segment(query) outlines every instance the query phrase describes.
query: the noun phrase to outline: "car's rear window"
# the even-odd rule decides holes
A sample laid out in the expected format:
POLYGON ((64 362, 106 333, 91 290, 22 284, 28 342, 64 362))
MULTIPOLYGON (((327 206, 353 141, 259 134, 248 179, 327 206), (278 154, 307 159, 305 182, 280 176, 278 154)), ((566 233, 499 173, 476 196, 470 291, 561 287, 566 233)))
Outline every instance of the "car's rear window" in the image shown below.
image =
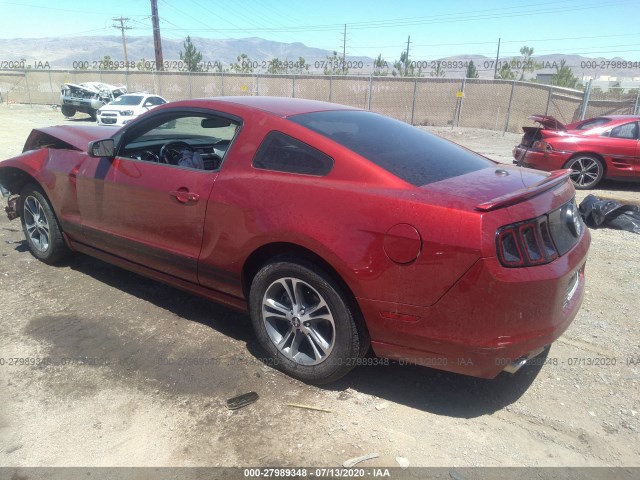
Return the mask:
POLYGON ((329 138, 351 150, 407 182, 416 186, 420 186, 454 177, 492 166, 491 161, 452 143, 403 122, 366 111, 325 111, 290 116, 289 120, 304 126, 329 138))
POLYGON ((598 117, 589 119, 581 123, 576 126, 576 130, 586 130, 600 126, 609 123, 612 119, 605 117, 598 117))

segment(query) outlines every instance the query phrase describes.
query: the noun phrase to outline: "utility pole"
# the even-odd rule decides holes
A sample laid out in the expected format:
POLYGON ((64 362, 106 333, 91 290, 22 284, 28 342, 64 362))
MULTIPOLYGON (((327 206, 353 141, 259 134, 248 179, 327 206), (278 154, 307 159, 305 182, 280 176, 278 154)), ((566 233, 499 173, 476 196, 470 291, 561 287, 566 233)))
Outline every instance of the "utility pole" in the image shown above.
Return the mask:
POLYGON ((157 4, 157 0, 151 0, 152 19, 153 29, 154 43, 155 57, 156 71, 163 71, 163 57, 159 24, 159 20, 157 4))
POLYGON ((344 27, 343 42, 343 47, 342 64, 343 74, 347 73, 346 72, 346 30, 347 26, 345 23, 344 27))
POLYGON ((501 39, 499 37, 497 52, 495 64, 494 69, 494 79, 498 78, 497 77, 498 64, 499 60, 500 43, 501 39))
POLYGON ((111 19, 120 23, 120 25, 114 24, 113 27, 121 30, 122 36, 122 40, 124 52, 124 58, 125 62, 126 70, 129 70, 129 66, 127 50, 126 43, 125 30, 128 30, 132 28, 125 25, 125 21, 129 21, 129 18, 125 18, 121 17, 111 19))

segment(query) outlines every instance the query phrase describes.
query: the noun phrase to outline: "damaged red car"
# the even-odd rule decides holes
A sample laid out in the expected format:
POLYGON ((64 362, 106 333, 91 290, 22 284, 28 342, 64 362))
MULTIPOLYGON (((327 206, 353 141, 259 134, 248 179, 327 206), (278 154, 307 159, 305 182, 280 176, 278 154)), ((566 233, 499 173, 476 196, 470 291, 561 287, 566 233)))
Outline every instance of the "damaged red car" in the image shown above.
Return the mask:
POLYGON ((584 292, 584 268, 591 237, 577 211, 568 171, 543 172, 497 163, 413 126, 373 113, 344 106, 301 99, 261 97, 226 97, 176 102, 160 106, 110 135, 100 127, 62 126, 33 129, 20 156, 0 162, 0 182, 9 197, 8 215, 19 216, 31 254, 49 264, 63 261, 72 251, 87 254, 249 313, 256 334, 272 365, 305 382, 322 383, 335 381, 361 362, 370 349, 378 356, 490 379, 504 370, 513 373, 563 333, 578 312, 584 292))
POLYGON ((538 123, 538 127, 529 126, 523 127, 524 133, 520 144, 513 149, 514 164, 546 171, 551 171, 563 168, 571 169, 570 178, 577 189, 592 189, 603 179, 634 181, 640 180, 640 116, 614 115, 597 117, 565 125, 551 116, 533 115, 528 118, 538 123))

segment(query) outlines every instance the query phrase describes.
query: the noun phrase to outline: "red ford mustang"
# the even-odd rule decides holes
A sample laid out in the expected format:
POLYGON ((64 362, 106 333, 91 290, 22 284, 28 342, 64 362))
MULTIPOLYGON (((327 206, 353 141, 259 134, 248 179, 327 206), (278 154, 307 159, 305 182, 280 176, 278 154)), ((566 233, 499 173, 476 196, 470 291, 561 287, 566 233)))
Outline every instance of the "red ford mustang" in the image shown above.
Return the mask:
POLYGON ((525 133, 519 145, 514 148, 513 152, 515 164, 546 171, 551 171, 563 168, 571 169, 570 178, 577 189, 592 189, 604 178, 622 180, 640 180, 640 116, 618 115, 596 117, 564 126, 553 117, 538 115, 534 115, 528 118, 539 123, 541 127, 522 127, 525 133))
POLYGON ((379 356, 491 379, 504 370, 513 372, 561 335, 578 312, 584 289, 584 267, 591 236, 578 215, 568 171, 548 173, 499 164, 404 123, 380 115, 343 106, 300 99, 258 97, 224 98, 175 102, 156 108, 106 138, 102 127, 59 126, 32 130, 21 155, 0 163, 0 183, 8 197, 8 216, 19 216, 32 254, 48 264, 60 261, 73 251, 85 253, 249 313, 257 336, 273 364, 290 375, 314 384, 336 380, 357 364, 370 347, 379 356))

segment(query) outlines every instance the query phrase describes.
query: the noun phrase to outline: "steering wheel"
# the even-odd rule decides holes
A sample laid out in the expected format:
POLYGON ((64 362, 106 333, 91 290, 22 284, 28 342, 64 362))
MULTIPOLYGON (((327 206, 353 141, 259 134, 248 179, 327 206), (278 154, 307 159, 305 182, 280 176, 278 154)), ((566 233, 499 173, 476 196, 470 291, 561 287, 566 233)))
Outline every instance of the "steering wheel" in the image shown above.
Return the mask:
POLYGON ((141 160, 155 162, 160 162, 159 156, 149 150, 144 150, 146 151, 141 152, 138 158, 141 160))
POLYGON ((164 144, 161 148, 159 153, 160 161, 172 165, 176 165, 181 155, 181 151, 186 149, 193 152, 193 148, 187 143, 183 141, 171 141, 164 144))

